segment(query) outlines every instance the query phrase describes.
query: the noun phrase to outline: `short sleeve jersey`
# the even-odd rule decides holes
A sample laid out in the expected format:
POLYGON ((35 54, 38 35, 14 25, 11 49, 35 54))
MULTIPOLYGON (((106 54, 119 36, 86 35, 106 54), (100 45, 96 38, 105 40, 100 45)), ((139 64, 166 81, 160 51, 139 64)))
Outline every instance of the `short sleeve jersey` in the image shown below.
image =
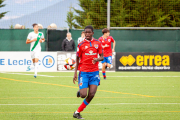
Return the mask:
POLYGON ((80 37, 78 39, 78 44, 84 40, 84 38, 80 37))
POLYGON ((85 72, 90 72, 99 71, 98 64, 98 63, 97 61, 94 65, 92 62, 94 58, 98 58, 98 54, 102 54, 103 52, 102 45, 100 41, 98 40, 92 39, 91 41, 87 40, 85 40, 78 44, 77 53, 77 55, 80 59, 80 66, 79 70, 85 72))
POLYGON ((102 37, 99 38, 100 42, 101 40, 102 46, 108 46, 103 48, 104 53, 104 57, 108 57, 113 55, 112 54, 111 42, 114 42, 114 40, 112 36, 110 36, 106 39, 102 37))
MULTIPOLYGON (((34 32, 30 32, 28 35, 27 39, 32 40, 38 37, 39 31, 37 34, 33 31, 34 32)), ((36 47, 35 47, 33 51, 36 52, 40 52, 41 50, 41 46, 39 41, 36 47)), ((35 43, 35 41, 33 42, 31 42, 30 50, 30 52, 35 43)), ((45 38, 44 37, 43 33, 41 31, 42 34, 41 39, 45 38)))

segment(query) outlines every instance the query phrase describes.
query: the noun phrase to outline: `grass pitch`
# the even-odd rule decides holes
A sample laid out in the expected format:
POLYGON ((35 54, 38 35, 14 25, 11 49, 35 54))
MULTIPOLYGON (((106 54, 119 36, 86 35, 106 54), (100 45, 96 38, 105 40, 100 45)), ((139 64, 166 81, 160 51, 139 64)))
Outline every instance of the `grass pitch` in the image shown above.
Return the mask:
MULTIPOLYGON (((101 77, 101 84, 98 88, 98 90, 95 97, 92 101, 81 114, 85 119, 90 120, 180 120, 180 72, 107 72, 107 80, 103 80, 101 77)), ((76 93, 78 89, 78 86, 73 84, 72 80, 73 76, 73 72, 37 73, 42 76, 33 79, 33 73, 0 73, 0 120, 59 120, 74 119, 72 116, 74 112, 84 100, 80 98, 76 98, 76 93)))

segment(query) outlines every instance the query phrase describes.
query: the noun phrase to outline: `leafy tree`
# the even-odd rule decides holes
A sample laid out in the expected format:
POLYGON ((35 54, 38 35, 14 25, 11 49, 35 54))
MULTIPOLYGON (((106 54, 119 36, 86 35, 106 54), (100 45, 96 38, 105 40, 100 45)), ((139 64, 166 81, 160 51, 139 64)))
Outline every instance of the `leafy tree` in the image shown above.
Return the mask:
MULTIPOLYGON (((6 5, 2 3, 6 0, 0 0, 0 8, 5 6, 6 5)), ((5 14, 8 12, 4 12, 0 13, 0 19, 5 16, 5 14)))
POLYGON ((72 7, 71 5, 69 12, 67 14, 66 22, 67 22, 70 29, 72 29, 74 25, 74 22, 73 22, 75 18, 74 15, 73 10, 72 12, 72 7))
MULTIPOLYGON (((180 27, 180 0, 111 0, 111 2, 110 23, 111 27, 180 27)), ((74 9, 76 13, 75 18, 76 22, 74 24, 74 28, 83 28, 87 25, 92 25, 96 29, 103 28, 107 27, 107 0, 79 0, 79 7, 80 5, 82 10, 74 9)))

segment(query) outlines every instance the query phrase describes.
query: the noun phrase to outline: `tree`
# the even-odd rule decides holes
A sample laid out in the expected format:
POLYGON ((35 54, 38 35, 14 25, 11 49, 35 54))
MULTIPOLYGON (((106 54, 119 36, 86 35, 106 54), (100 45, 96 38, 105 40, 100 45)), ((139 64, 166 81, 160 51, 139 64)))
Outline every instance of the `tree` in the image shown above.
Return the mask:
MULTIPOLYGON (((6 0, 0 0, 0 8, 5 6, 6 5, 2 3, 6 0)), ((0 13, 0 19, 5 16, 5 14, 8 12, 4 12, 0 13)))
POLYGON ((74 8, 74 9, 77 14, 76 16, 75 14, 76 25, 75 23, 75 28, 83 28, 87 25, 91 25, 95 27, 93 28, 97 28, 95 29, 106 27, 107 21, 107 5, 105 1, 103 0, 79 0, 79 5, 81 6, 82 10, 79 10, 74 8))
POLYGON ((72 29, 74 26, 75 25, 73 21, 74 21, 75 17, 74 18, 74 14, 72 10, 72 6, 71 5, 69 12, 67 13, 67 17, 66 22, 67 22, 70 29, 72 29))
MULTIPOLYGON (((180 27, 180 0, 111 0, 110 22, 111 27, 180 27)), ((107 0, 79 0, 79 7, 80 5, 82 10, 75 9, 74 7, 74 11, 77 13, 75 16, 76 23, 75 21, 74 26, 76 28, 83 28, 87 25, 92 25, 96 29, 101 29, 107 27, 107 0)))

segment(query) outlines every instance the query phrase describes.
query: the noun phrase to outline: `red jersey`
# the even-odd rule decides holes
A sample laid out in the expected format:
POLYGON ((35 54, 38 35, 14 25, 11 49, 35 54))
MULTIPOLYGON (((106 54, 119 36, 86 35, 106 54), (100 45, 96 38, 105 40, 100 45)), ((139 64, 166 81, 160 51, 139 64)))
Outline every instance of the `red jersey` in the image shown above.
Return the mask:
POLYGON ((102 45, 100 41, 99 40, 95 40, 93 37, 93 39, 89 41, 90 40, 85 40, 78 44, 77 53, 77 55, 80 59, 80 64, 79 62, 80 67, 78 67, 80 71, 87 72, 92 72, 97 71, 99 70, 98 65, 99 62, 97 62, 94 64, 93 65, 92 61, 94 58, 98 58, 98 54, 102 54, 103 52, 102 45))
POLYGON ((99 39, 101 42, 103 47, 104 46, 108 46, 103 48, 104 52, 104 57, 112 56, 112 52, 111 43, 112 41, 114 44, 114 40, 112 36, 107 37, 107 39, 103 38, 103 37, 102 35, 99 39))

